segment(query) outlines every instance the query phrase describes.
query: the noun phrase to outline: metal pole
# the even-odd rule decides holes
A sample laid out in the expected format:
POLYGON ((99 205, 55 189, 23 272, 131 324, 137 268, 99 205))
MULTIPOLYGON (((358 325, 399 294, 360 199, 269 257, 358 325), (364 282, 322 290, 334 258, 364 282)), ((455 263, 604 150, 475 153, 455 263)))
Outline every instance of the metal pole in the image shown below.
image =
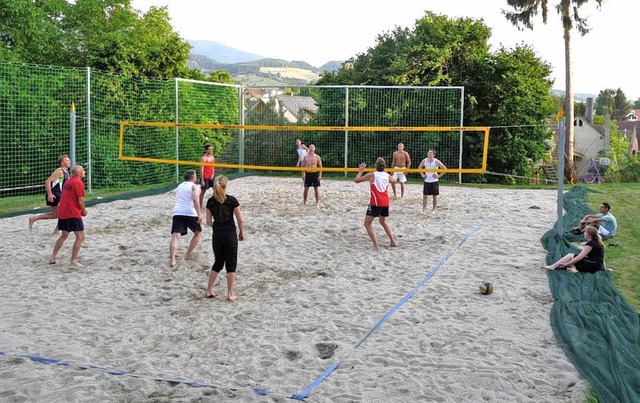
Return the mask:
MULTIPOLYGON (((460 131, 459 136, 459 169, 462 169, 463 147, 463 131, 460 131)), ((464 87, 462 87, 461 90, 461 99, 460 97, 461 107, 460 121, 459 123, 460 127, 464 127, 463 112, 464 114, 464 87)), ((462 181, 462 174, 461 172, 457 175, 459 175, 459 182, 461 185, 462 181)))
MULTIPOLYGON (((349 126, 349 87, 347 85, 345 95, 345 126, 349 126)), ((348 142, 349 134, 348 130, 345 131, 344 150, 344 167, 348 169, 348 142)), ((347 177, 347 173, 345 170, 344 176, 347 177)))
POLYGON ((564 175, 564 160, 565 156, 564 152, 565 136, 565 119, 564 117, 558 120, 558 144, 557 148, 558 158, 558 167, 557 198, 557 225, 556 229, 558 236, 562 236, 563 232, 563 195, 564 191, 563 187, 564 175))
POLYGON ((86 161, 87 181, 86 179, 87 185, 88 193, 92 193, 92 155, 91 132, 91 68, 87 66, 87 120, 86 124, 87 128, 87 163, 86 161))
POLYGON ((72 101, 71 105, 70 118, 70 154, 71 166, 76 166, 76 114, 75 105, 72 101))
MULTIPOLYGON (((179 123, 179 92, 178 77, 175 80, 175 124, 179 123)), ((179 129, 176 125, 175 130, 175 149, 176 161, 180 160, 179 159, 179 129)), ((180 181, 179 164, 176 164, 176 183, 179 183, 180 181)))
MULTIPOLYGON (((238 98, 239 96, 238 105, 238 120, 240 125, 245 125, 244 112, 244 101, 243 103, 244 86, 238 86, 238 98)), ((244 141, 244 137, 245 133, 244 129, 240 129, 239 134, 239 154, 238 156, 240 165, 244 165, 244 150, 245 152, 244 145, 245 147, 244 141)), ((242 173, 244 172, 244 168, 241 168, 240 171, 242 173)))

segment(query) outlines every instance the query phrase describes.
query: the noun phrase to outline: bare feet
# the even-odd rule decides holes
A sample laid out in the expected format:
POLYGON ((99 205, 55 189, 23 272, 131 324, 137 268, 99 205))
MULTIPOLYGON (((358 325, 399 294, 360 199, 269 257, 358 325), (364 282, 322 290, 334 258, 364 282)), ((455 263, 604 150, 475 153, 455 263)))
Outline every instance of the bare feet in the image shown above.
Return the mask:
POLYGON ((542 267, 548 270, 556 270, 554 269, 556 268, 551 265, 543 265, 542 267))
POLYGON ((85 266, 86 265, 82 264, 76 260, 71 262, 71 266, 72 268, 76 268, 81 269, 79 268, 84 268, 85 266))
POLYGON ((208 292, 208 290, 205 294, 205 298, 217 298, 217 294, 216 294, 212 292, 208 292))
POLYGON ((573 273, 578 273, 578 270, 572 267, 568 267, 567 270, 568 272, 573 273))
POLYGON ((194 258, 192 254, 185 254, 184 259, 187 260, 193 260, 194 258))
POLYGON ((374 248, 373 248, 375 251, 379 250, 379 244, 374 244, 374 248))
POLYGON ((29 230, 32 230, 33 223, 35 222, 35 216, 30 216, 28 220, 29 222, 29 230))
POLYGON ((397 243, 396 243, 395 239, 392 239, 390 242, 390 246, 393 247, 397 247, 397 243))
POLYGON ((49 264, 52 265, 57 263, 55 259, 50 259, 49 264))
POLYGON ((227 300, 230 302, 232 302, 236 300, 236 298, 233 294, 229 294, 227 300))
POLYGON ((175 259, 171 259, 170 263, 170 267, 176 267, 177 264, 175 259))

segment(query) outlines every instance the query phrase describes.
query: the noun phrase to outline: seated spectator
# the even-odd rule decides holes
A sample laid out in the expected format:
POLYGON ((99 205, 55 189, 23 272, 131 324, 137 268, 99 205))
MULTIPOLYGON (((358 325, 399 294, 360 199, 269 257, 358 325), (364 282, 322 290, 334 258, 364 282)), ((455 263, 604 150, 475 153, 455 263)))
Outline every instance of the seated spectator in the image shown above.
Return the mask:
POLYGON ((598 232, 602 237, 609 238, 615 236, 617 228, 617 222, 615 217, 610 212, 611 207, 609 203, 603 202, 599 208, 600 209, 600 213, 593 215, 594 214, 586 215, 580 222, 579 228, 570 231, 571 234, 578 235, 582 233, 587 226, 593 226, 597 228, 598 232))
POLYGON ((582 272, 593 273, 605 269, 605 264, 604 260, 605 256, 604 245, 601 237, 594 226, 586 226, 584 232, 584 237, 587 241, 582 250, 577 256, 572 253, 568 254, 553 264, 543 267, 552 271, 559 268, 565 268, 571 273, 582 272))

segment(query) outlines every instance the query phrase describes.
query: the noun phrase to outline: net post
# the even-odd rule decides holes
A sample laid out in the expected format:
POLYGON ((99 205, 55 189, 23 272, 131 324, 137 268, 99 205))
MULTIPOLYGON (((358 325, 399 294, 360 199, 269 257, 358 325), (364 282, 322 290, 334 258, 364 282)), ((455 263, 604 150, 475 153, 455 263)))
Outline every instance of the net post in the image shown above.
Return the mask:
POLYGON ((70 154, 71 166, 75 166, 76 162, 76 114, 75 105, 72 101, 70 109, 70 154))
POLYGON ((563 234, 563 214, 564 172, 564 156, 565 134, 565 118, 563 117, 558 120, 558 145, 557 149, 558 157, 558 170, 557 193, 557 222, 556 231, 559 237, 563 234))
POLYGON ((91 132, 91 67, 86 68, 87 73, 86 78, 87 76, 87 118, 86 122, 87 132, 87 160, 86 164, 87 178, 86 180, 88 193, 92 193, 92 155, 91 132))
MULTIPOLYGON (((349 86, 346 86, 345 89, 346 90, 345 95, 345 127, 349 127, 349 86)), ((349 131, 345 130, 344 153, 344 167, 347 168, 348 166, 348 145, 349 131)), ((345 179, 347 176, 347 170, 344 173, 345 179)))
MULTIPOLYGON (((175 130, 175 151, 176 161, 180 160, 179 159, 179 129, 177 125, 179 122, 179 79, 175 77, 175 121, 176 125, 175 130)), ((176 167, 176 183, 180 183, 179 176, 179 164, 176 164, 175 169, 176 167)))
MULTIPOLYGON (((460 111, 461 111, 460 115, 460 119, 459 126, 462 127, 464 126, 464 87, 461 88, 460 99, 461 106, 460 111)), ((462 169, 463 147, 463 131, 459 131, 459 169, 462 169)), ((458 173, 459 179, 459 184, 462 184, 462 172, 458 173)))
MULTIPOLYGON (((244 86, 238 86, 238 120, 240 125, 245 125, 244 112, 244 101, 243 97, 244 91, 244 86)), ((244 166, 244 136, 245 132, 244 129, 240 129, 239 133, 238 146, 239 144, 238 154, 239 164, 244 166)), ((239 172, 244 173, 244 168, 241 168, 239 172)))

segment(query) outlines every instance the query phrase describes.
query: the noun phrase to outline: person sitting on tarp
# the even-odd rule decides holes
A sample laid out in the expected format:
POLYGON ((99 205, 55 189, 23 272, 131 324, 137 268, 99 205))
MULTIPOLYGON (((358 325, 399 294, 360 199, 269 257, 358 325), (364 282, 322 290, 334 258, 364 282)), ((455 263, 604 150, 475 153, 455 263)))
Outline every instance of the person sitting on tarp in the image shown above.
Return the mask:
POLYGON ((599 233, 602 237, 609 238, 615 236, 617 228, 617 220, 610 212, 611 204, 604 202, 599 207, 601 213, 595 214, 591 214, 584 216, 580 223, 579 228, 569 231, 575 235, 580 235, 587 226, 593 226, 597 228, 599 233))
POLYGON ((604 244, 598 230, 593 226, 586 226, 584 232, 584 238, 588 241, 577 256, 572 253, 566 255, 552 265, 544 266, 545 269, 554 270, 560 268, 566 268, 568 272, 576 273, 579 272, 594 273, 605 269, 605 257, 604 244))

